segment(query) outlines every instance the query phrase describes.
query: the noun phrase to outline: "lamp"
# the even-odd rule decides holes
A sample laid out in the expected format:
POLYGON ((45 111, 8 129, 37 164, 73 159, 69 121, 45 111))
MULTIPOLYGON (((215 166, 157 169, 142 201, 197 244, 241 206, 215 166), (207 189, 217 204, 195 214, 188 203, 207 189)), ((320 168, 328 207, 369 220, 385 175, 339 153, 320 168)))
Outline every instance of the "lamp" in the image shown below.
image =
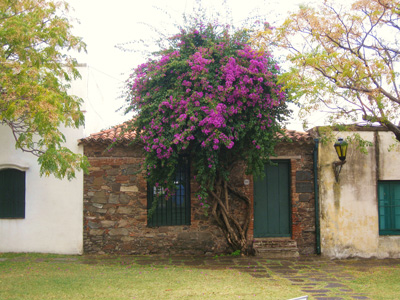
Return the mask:
POLYGON ((336 152, 340 161, 333 162, 333 166, 336 182, 340 181, 339 180, 339 175, 341 171, 342 167, 346 162, 346 157, 348 145, 348 143, 341 138, 338 138, 334 145, 336 152))

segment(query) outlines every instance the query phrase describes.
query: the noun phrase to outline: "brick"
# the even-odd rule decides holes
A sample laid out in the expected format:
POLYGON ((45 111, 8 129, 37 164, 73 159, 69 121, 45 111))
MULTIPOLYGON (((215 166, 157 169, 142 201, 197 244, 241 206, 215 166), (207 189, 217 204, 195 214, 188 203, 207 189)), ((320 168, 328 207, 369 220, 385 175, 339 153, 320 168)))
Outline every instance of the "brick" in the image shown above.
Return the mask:
POLYGON ((300 202, 309 202, 311 197, 310 194, 306 193, 302 193, 304 194, 300 194, 299 199, 300 202))
POLYGON ((297 171, 296 174, 296 181, 308 181, 312 180, 312 175, 310 171, 297 171))
POLYGON ((299 193, 312 193, 313 191, 313 186, 311 182, 296 182, 296 192, 299 193))

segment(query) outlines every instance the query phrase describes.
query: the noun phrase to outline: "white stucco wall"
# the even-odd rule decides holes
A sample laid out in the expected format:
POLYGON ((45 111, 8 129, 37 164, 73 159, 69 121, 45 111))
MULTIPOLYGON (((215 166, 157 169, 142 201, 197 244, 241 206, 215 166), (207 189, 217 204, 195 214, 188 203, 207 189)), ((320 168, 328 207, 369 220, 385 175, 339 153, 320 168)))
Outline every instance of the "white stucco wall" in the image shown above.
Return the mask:
MULTIPOLYGON (((349 146, 346 162, 342 169, 339 182, 335 181, 332 163, 338 159, 332 144, 319 146, 319 193, 320 213, 321 251, 323 255, 339 258, 352 257, 400 257, 400 236, 379 236, 379 223, 377 193, 377 180, 400 180, 400 164, 399 151, 388 152, 389 145, 393 143, 392 133, 380 131, 359 131, 361 138, 374 142, 374 146, 370 147, 367 155, 360 153, 353 144, 349 146), (374 147, 379 147, 379 153, 374 147)), ((338 133, 338 137, 345 137, 353 133, 338 133)))
MULTIPOLYGON (((26 172, 25 219, 0 219, 0 252, 36 252, 70 254, 81 254, 83 247, 83 176, 82 172, 77 173, 76 179, 71 181, 57 179, 52 176, 48 177, 40 177, 37 158, 31 154, 15 149, 15 143, 8 127, 0 124, 0 143, 1 147, 0 158, 0 168, 10 164, 28 168, 26 172)), ((84 149, 76 144, 81 135, 81 130, 65 130, 65 134, 68 138, 67 146, 74 152, 82 153, 84 149)))
MULTIPOLYGON (((11 165, 26 168, 25 219, 0 219, 0 252, 34 252, 68 254, 81 254, 83 250, 83 172, 76 172, 76 178, 70 181, 66 179, 60 180, 53 176, 45 177, 40 177, 40 167, 37 162, 37 158, 31 154, 15 149, 15 141, 9 127, 0 124, 0 169, 11 165)), ((67 128, 62 130, 67 140, 65 145, 74 152, 83 154, 83 147, 78 145, 78 139, 84 138, 83 127, 78 129, 67 128)), ((81 71, 83 79, 72 83, 70 93, 85 98, 86 93, 85 74, 86 66, 81 66, 81 71)))

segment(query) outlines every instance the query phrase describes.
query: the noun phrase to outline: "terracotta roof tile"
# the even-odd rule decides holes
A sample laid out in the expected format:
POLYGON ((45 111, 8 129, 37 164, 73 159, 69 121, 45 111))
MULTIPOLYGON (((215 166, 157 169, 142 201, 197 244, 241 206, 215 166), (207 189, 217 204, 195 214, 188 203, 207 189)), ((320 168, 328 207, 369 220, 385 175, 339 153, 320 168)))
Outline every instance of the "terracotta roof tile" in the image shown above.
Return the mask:
MULTIPOLYGON (((311 132, 310 131, 306 132, 298 131, 294 130, 290 130, 286 129, 285 132, 285 136, 289 138, 294 142, 301 142, 310 143, 314 143, 314 139, 311 132)), ((278 134, 279 139, 280 138, 284 138, 282 134, 278 134)))
POLYGON ((118 125, 106 130, 97 133, 93 133, 91 134, 87 137, 79 140, 79 143, 87 144, 94 143, 99 143, 110 144, 114 142, 116 142, 120 144, 124 143, 128 143, 134 140, 136 133, 133 131, 129 131, 122 133, 123 128, 127 126, 126 125, 124 122, 124 124, 118 125))
MULTIPOLYGON (((125 132, 121 138, 121 134, 123 127, 127 125, 125 124, 118 125, 112 128, 96 133, 91 134, 87 137, 80 140, 79 143, 82 144, 99 143, 110 144, 115 141, 122 144, 124 143, 128 143, 134 140, 136 133, 132 131, 125 132)), ((298 142, 313 143, 314 140, 310 132, 306 132, 291 130, 285 130, 286 134, 284 134, 294 142, 298 142)), ((280 138, 284 137, 280 134, 277 135, 280 138)))

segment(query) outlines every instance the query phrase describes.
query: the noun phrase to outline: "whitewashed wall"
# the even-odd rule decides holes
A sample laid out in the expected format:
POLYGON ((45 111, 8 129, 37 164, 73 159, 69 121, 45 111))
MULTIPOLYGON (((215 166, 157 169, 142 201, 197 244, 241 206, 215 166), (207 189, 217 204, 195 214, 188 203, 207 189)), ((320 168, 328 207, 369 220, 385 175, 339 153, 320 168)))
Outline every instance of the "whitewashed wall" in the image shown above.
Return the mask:
MULTIPOLYGON (((60 180, 53 177, 39 176, 39 167, 36 157, 29 153, 24 153, 20 150, 15 149, 15 142, 10 129, 4 125, 0 125, 0 168, 6 168, 10 166, 26 169, 25 219, 0 219, 0 252, 34 252, 68 254, 81 254, 83 250, 83 173, 78 171, 76 178, 70 181, 66 179, 60 180)), ((65 145, 75 153, 83 153, 83 147, 78 145, 78 139, 83 138, 83 127, 78 129, 63 129, 67 141, 65 145)), ((70 93, 84 98, 86 94, 85 87, 86 76, 81 80, 73 83, 70 93)), ((81 73, 85 76, 85 66, 81 66, 81 73)))
MULTIPOLYGON (((400 154, 399 149, 388 152, 389 146, 394 143, 393 134, 386 131, 372 130, 370 131, 358 131, 361 137, 374 143, 374 147, 370 147, 367 155, 361 153, 353 145, 349 145, 348 156, 340 174, 340 181, 336 183, 332 165, 333 161, 338 161, 336 153, 332 144, 320 145, 318 163, 319 167, 319 188, 321 247, 322 254, 331 257, 341 258, 352 257, 400 257, 400 236, 379 236, 379 224, 377 192, 377 180, 400 180, 400 154)), ((345 137, 354 133, 347 132, 345 133, 337 133, 337 137, 345 137)))

